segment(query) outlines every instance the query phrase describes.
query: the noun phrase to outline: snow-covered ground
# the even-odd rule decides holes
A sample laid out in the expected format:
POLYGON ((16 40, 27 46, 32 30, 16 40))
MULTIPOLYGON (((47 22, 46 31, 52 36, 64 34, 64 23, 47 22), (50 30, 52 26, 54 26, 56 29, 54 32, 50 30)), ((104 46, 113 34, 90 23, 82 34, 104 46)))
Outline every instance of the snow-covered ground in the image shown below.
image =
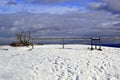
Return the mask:
POLYGON ((65 45, 65 49, 62 49, 62 45, 44 45, 42 46, 35 46, 35 49, 31 49, 31 47, 22 47, 16 48, 8 46, 0 46, 0 80, 120 80, 120 48, 111 48, 105 47, 101 48, 104 50, 100 51, 95 50, 91 51, 87 48, 90 46, 86 45, 65 45))

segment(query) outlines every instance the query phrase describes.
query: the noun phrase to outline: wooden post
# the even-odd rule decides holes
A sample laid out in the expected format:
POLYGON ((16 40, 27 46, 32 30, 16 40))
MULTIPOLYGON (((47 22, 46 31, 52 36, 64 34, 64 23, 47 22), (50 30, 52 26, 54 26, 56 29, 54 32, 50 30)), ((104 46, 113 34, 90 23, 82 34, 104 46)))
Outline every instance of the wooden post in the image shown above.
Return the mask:
POLYGON ((102 51, 101 46, 101 38, 99 38, 99 49, 98 50, 102 51))
POLYGON ((91 50, 93 50, 93 38, 91 36, 91 50))
POLYGON ((95 45, 95 49, 97 49, 97 45, 95 45))
POLYGON ((64 37, 63 39, 63 50, 64 48, 64 37))
POLYGON ((32 49, 34 49, 34 43, 32 38, 32 49))

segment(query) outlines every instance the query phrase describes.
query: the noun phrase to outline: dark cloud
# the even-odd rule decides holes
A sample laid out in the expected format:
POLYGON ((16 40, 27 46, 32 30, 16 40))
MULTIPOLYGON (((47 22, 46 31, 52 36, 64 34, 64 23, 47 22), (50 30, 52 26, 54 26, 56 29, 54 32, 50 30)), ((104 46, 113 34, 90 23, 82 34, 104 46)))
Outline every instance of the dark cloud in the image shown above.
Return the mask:
POLYGON ((17 1, 15 0, 0 0, 0 5, 4 6, 3 5, 5 6, 6 5, 16 5, 17 3, 17 1))
POLYGON ((16 5, 18 3, 15 1, 11 1, 11 0, 7 2, 7 5, 16 5))
POLYGON ((105 8, 105 9, 114 13, 120 13, 120 0, 104 0, 107 4, 105 8))
POLYGON ((97 9, 109 11, 110 12, 119 14, 120 12, 120 0, 103 0, 99 1, 101 0, 96 0, 96 2, 93 2, 89 3, 89 7, 93 9, 97 9))
POLYGON ((32 36, 37 37, 83 37, 100 36, 119 36, 120 32, 119 33, 120 27, 118 27, 120 20, 120 19, 115 16, 111 14, 107 14, 107 12, 94 12, 88 13, 90 12, 83 13, 79 13, 75 12, 77 13, 58 14, 44 14, 24 13, 5 14, 0 14, 0 33, 1 31, 0 37, 7 38, 9 38, 14 37, 15 40, 15 34, 18 32, 31 30, 30 31, 32 32, 32 36))
MULTIPOLYGON (((119 36, 120 32, 120 15, 111 14, 107 11, 109 11, 113 13, 119 13, 120 6, 119 5, 119 1, 117 0, 105 0, 101 2, 101 0, 95 2, 89 3, 88 3, 90 8, 93 9, 95 9, 95 11, 91 11, 85 12, 77 11, 80 9, 76 8, 71 8, 73 7, 67 8, 69 7, 65 8, 66 7, 50 9, 49 6, 45 8, 42 7, 41 9, 34 6, 33 9, 36 10, 43 10, 43 13, 32 13, 32 10, 31 13, 27 12, 21 12, 10 14, 0 14, 0 39, 1 39, 5 42, 7 39, 8 43, 10 40, 14 40, 16 39, 15 37, 17 32, 26 31, 30 30, 32 32, 32 36, 37 37, 79 37, 104 36, 110 36, 114 37, 115 36, 119 36), (56 14, 57 11, 58 13, 62 12, 62 14, 56 14), (54 12, 54 14, 50 14, 50 12, 54 12), (46 10, 50 11, 48 12, 44 11, 46 10), (4 38, 5 40, 3 40, 4 38)), ((58 3, 69 2, 73 0, 23 0, 27 3, 31 3, 50 4, 54 4, 58 3)), ((11 0, 7 1, 2 0, 0 3, 3 4, 3 3, 9 5, 15 5, 17 4, 16 2, 11 0)), ((29 6, 25 8, 25 10, 30 11, 30 6, 29 6)), ((16 8, 15 10, 18 9, 20 8, 16 8)), ((17 6, 13 6, 11 7, 15 7, 17 6)), ((79 1, 81 0, 76 0, 79 1)))

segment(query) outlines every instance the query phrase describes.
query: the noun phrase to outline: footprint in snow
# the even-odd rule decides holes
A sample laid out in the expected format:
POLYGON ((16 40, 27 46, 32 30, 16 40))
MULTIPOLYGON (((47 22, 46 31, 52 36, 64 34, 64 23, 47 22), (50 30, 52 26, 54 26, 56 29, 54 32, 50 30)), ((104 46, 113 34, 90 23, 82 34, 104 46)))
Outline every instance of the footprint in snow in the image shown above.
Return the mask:
POLYGON ((79 80, 79 76, 77 75, 75 79, 75 80, 79 80))

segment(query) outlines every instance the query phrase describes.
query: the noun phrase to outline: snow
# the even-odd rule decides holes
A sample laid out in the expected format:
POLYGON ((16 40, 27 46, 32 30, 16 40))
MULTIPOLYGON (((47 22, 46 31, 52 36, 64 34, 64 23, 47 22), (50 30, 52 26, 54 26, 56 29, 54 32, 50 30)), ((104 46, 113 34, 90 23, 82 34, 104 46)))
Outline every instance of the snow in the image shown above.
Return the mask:
POLYGON ((31 49, 31 47, 16 47, 18 48, 7 46, 0 46, 0 80, 120 80, 120 48, 114 48, 106 47, 102 47, 102 51, 94 50, 92 51, 88 49, 89 45, 65 45, 65 49, 62 49, 62 45, 44 45, 40 46, 36 45, 34 49, 31 49))

